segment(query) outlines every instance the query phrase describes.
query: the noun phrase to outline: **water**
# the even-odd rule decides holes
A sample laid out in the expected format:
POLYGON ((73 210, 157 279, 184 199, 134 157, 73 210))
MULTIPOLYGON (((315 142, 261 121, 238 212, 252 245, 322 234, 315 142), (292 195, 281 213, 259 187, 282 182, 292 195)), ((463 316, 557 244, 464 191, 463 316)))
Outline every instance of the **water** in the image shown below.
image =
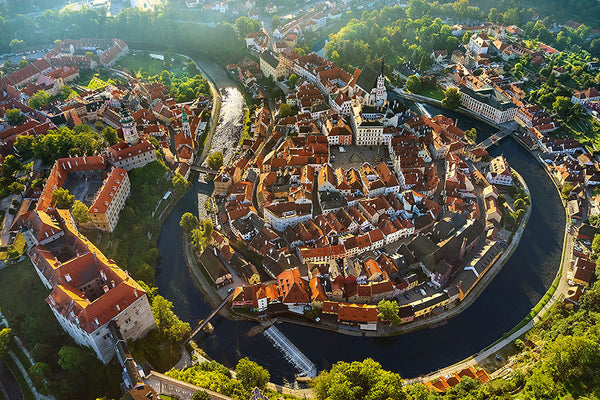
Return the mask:
POLYGON ((241 135, 243 112, 244 114, 245 99, 238 89, 233 87, 226 87, 222 92, 222 100, 218 125, 211 141, 211 149, 223 151, 223 162, 226 166, 233 155, 241 135))
MULTIPOLYGON (((499 145, 489 149, 492 156, 503 154, 509 162, 525 179, 531 192, 533 206, 531 216, 519 245, 502 270, 471 307, 441 327, 421 330, 410 334, 388 338, 358 338, 306 327, 287 324, 278 325, 279 329, 321 370, 340 360, 351 361, 370 357, 381 363, 384 368, 400 373, 403 377, 414 377, 459 361, 479 351, 512 329, 540 299, 551 284, 559 266, 565 217, 557 192, 543 169, 531 155, 512 139, 506 138, 499 145)), ((182 240, 179 219, 184 212, 197 210, 198 181, 193 190, 181 199, 164 223, 159 239, 158 246, 162 256, 157 277, 157 285, 161 294, 174 303, 175 311, 182 319, 194 324, 210 313, 211 308, 204 300, 190 276, 181 252, 182 240)), ((292 379, 296 371, 261 334, 250 338, 247 333, 254 323, 229 321, 218 317, 213 323, 216 332, 210 336, 198 336, 199 343, 209 356, 232 368, 240 357, 247 356, 268 368, 274 381, 281 382, 292 379)), ((424 105, 432 115, 443 113, 458 120, 458 125, 463 129, 476 127, 479 141, 494 132, 493 128, 463 115, 424 105)))

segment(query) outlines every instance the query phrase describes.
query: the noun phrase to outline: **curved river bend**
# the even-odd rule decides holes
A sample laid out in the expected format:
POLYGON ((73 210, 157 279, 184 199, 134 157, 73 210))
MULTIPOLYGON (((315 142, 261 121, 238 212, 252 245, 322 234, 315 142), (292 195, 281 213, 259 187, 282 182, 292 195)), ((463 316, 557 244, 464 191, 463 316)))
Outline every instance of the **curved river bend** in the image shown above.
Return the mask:
MULTIPOLYGON (((564 211, 555 188, 544 170, 530 154, 512 139, 508 138, 489 150, 492 156, 503 154, 509 162, 525 179, 531 192, 533 207, 529 221, 519 245, 502 270, 472 306, 443 326, 389 338, 364 338, 345 336, 332 332, 288 324, 277 325, 280 330, 321 369, 328 368, 337 361, 353 361, 370 357, 381 363, 384 368, 400 373, 404 377, 411 377, 430 372, 461 360, 481 350, 512 329, 540 299, 551 284, 559 266, 565 221, 564 211)), ((205 188, 196 181, 193 189, 182 198, 165 221, 159 237, 158 246, 162 257, 159 265, 156 282, 161 294, 174 303, 175 312, 192 326, 211 312, 211 308, 195 285, 182 255, 182 232, 179 221, 183 213, 197 211, 197 192, 205 188)), ((250 337, 246 334, 255 325, 250 322, 231 321, 218 317, 213 322, 215 330, 213 335, 196 337, 199 344, 209 356, 229 367, 233 367, 239 358, 248 356, 270 370, 273 382, 282 382, 293 379, 295 370, 262 334, 250 337)), ((426 105, 426 109, 433 115, 443 113, 458 120, 458 126, 464 129, 476 127, 480 141, 494 132, 493 128, 471 118, 426 105)))

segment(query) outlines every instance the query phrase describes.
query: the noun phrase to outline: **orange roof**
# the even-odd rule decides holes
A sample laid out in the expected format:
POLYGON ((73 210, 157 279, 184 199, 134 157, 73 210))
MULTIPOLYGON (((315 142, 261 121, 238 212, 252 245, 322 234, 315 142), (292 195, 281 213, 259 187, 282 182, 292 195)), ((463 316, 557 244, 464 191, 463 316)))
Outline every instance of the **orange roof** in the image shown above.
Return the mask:
POLYGON ((342 321, 359 322, 378 322, 378 315, 377 306, 360 304, 339 303, 338 310, 338 320, 342 321))
POLYGON ((128 180, 127 171, 120 168, 114 168, 110 173, 99 190, 93 203, 89 210, 89 213, 105 213, 107 210, 122 184, 124 180, 128 180))

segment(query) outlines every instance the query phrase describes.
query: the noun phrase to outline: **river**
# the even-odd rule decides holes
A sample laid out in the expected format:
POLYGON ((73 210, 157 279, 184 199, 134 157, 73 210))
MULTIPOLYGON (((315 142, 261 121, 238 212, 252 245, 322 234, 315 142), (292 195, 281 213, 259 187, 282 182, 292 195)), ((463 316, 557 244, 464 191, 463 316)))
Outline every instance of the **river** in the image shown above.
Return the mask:
MULTIPOLYGON (((358 338, 306 327, 287 324, 278 325, 280 330, 321 369, 328 368, 338 360, 353 361, 370 357, 381 363, 384 368, 400 373, 403 377, 411 377, 430 372, 461 360, 489 345, 514 327, 540 299, 551 284, 559 267, 565 217, 557 192, 543 169, 531 155, 511 138, 507 138, 489 151, 492 156, 504 154, 511 166, 521 173, 529 186, 533 204, 532 213, 520 243, 512 256, 501 271, 472 306, 443 326, 389 338, 358 338)), ((183 213, 197 211, 197 192, 202 189, 196 181, 193 189, 182 198, 165 221, 159 237, 158 246, 162 257, 158 268, 156 282, 161 294, 174 303, 175 312, 183 319, 193 325, 210 313, 211 307, 205 300, 188 272, 182 252, 182 232, 179 221, 183 213)), ((254 323, 230 321, 217 316, 213 323, 215 330, 213 335, 196 337, 199 344, 209 356, 229 367, 233 367, 239 358, 247 356, 269 369, 273 381, 281 383, 292 379, 296 371, 262 334, 250 338, 247 334, 254 323)), ((494 129, 469 117, 426 105, 426 109, 433 115, 442 113, 458 120, 458 126, 464 129, 476 127, 479 141, 493 133, 494 129)))

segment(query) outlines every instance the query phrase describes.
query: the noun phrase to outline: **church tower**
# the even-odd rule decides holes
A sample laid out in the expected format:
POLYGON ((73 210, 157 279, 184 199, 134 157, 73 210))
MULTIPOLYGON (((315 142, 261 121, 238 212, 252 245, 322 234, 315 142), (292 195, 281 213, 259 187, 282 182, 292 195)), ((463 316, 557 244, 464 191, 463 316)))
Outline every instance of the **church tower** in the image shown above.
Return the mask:
POLYGON ((122 126, 124 141, 130 146, 137 144, 139 141, 139 136, 133 119, 130 115, 126 107, 124 105, 122 108, 121 118, 120 122, 122 126))
POLYGON ((182 113, 182 132, 183 130, 184 137, 188 137, 190 138, 192 137, 191 130, 187 114, 186 114, 184 110, 182 113))
POLYGON ((385 83, 384 64, 384 60, 382 57, 381 70, 380 74, 377 79, 376 94, 376 102, 377 106, 382 106, 386 99, 387 98, 386 93, 385 83))

